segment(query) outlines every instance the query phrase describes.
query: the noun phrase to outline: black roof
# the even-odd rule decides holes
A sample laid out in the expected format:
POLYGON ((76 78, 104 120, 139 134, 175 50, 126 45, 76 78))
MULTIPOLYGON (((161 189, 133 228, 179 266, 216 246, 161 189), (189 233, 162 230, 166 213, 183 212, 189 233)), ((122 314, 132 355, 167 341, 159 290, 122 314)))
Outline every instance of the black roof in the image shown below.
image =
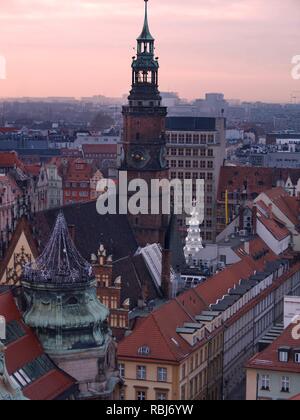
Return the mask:
MULTIPOLYGON (((122 215, 99 215, 96 209, 96 201, 86 203, 69 205, 62 209, 64 215, 68 226, 74 226, 75 238, 75 245, 82 256, 88 261, 90 261, 91 255, 97 253, 101 242, 108 251, 108 253, 113 255, 113 259, 116 260, 126 257, 135 253, 138 247, 137 243, 129 223, 127 217, 122 215)), ((34 231, 40 243, 41 251, 45 247, 56 221, 57 216, 59 213, 60 209, 54 209, 39 213, 34 216, 33 225, 34 231)))
POLYGON ((183 131, 216 131, 216 118, 200 117, 168 117, 166 120, 166 130, 183 131))

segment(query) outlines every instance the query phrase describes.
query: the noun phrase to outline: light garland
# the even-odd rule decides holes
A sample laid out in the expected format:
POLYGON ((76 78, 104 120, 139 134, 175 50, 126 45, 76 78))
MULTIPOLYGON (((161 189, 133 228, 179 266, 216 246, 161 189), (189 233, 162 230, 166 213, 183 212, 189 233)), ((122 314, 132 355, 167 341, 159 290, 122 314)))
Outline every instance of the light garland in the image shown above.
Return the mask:
POLYGON ((65 218, 61 211, 58 216, 50 239, 43 252, 37 260, 32 264, 28 264, 25 266, 24 273, 25 280, 35 283, 57 283, 59 278, 60 283, 81 283, 84 281, 90 281, 93 274, 91 265, 79 254, 72 239, 71 239, 65 218))

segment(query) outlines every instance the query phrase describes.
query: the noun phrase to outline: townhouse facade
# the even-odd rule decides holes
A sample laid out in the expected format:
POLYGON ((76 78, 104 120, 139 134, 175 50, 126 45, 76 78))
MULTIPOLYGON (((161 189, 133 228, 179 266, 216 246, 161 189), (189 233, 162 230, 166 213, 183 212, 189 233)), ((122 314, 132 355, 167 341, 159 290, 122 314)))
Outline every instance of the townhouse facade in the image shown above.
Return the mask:
POLYGON ((249 360, 246 366, 247 372, 247 388, 246 399, 251 401, 256 400, 284 400, 299 399, 300 380, 300 339, 293 338, 293 331, 295 327, 299 332, 300 326, 292 323, 284 331, 272 344, 249 360))
POLYGON ((282 255, 277 255, 257 236, 248 242, 242 243, 235 251, 240 261, 222 271, 195 288, 185 293, 154 311, 146 319, 138 320, 131 334, 120 343, 118 356, 126 384, 125 399, 155 399, 155 391, 161 385, 158 380, 154 381, 154 372, 158 372, 158 368, 163 367, 170 373, 168 390, 165 394, 165 399, 172 400, 213 399, 244 399, 246 394, 246 380, 245 363, 258 351, 258 344, 262 337, 275 325, 282 322, 284 299, 285 295, 296 295, 300 293, 300 265, 295 254, 288 247, 282 255), (167 357, 162 345, 163 340, 175 353, 177 357, 167 357), (144 373, 143 379, 138 388, 139 393, 134 393, 140 367, 144 373), (154 348, 155 341, 160 343, 160 348, 154 348), (181 309, 186 314, 181 316, 181 309), (148 350, 141 354, 143 348, 148 350))

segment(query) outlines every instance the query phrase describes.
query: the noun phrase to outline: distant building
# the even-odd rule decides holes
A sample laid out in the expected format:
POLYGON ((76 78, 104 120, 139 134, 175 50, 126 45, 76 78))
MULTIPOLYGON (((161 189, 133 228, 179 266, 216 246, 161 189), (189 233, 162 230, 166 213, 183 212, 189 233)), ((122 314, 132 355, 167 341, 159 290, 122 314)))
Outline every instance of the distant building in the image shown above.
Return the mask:
POLYGON ((64 167, 62 175, 63 179, 63 201, 64 205, 74 203, 85 202, 91 200, 91 195, 90 182, 94 174, 93 167, 83 159, 76 159, 74 160, 69 160, 64 167))

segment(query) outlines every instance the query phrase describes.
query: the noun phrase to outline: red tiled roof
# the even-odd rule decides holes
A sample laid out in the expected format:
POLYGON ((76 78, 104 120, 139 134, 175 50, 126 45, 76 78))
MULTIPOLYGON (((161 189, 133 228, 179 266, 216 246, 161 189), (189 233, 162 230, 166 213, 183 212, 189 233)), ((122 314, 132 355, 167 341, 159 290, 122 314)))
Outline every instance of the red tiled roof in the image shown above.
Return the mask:
POLYGON ((20 160, 17 153, 13 151, 14 152, 0 152, 0 167, 17 167, 21 168, 23 167, 23 163, 20 160))
POLYGON ((83 159, 77 158, 79 159, 70 160, 67 169, 67 173, 64 178, 65 181, 90 181, 93 176, 94 171, 92 166, 83 159))
POLYGON ((121 341, 118 347, 118 358, 137 357, 139 348, 147 345, 150 349, 150 354, 146 360, 165 360, 173 363, 184 358, 192 348, 180 335, 176 333, 176 329, 183 326, 184 322, 193 322, 182 307, 176 300, 172 300, 153 312, 146 318, 142 322, 138 323, 132 334, 121 341))
POLYGON ((72 386, 74 385, 74 381, 69 376, 58 370, 53 370, 32 384, 27 387, 24 391, 24 395, 31 400, 38 401, 53 400, 57 398, 61 395, 72 386))
MULTIPOLYGON (((13 321, 17 321, 19 325, 24 331, 25 335, 7 345, 5 354, 8 373, 11 375, 22 368, 27 364, 33 361, 44 354, 43 348, 32 330, 24 324, 20 313, 15 303, 13 296, 11 292, 0 294, 0 314, 4 316, 7 323, 13 321)), ((50 400, 59 396, 68 390, 75 384, 75 380, 57 369, 54 369, 49 372, 23 389, 24 396, 34 400, 50 400)))
POLYGON ((293 401, 300 401, 300 394, 297 395, 289 400, 293 401))
POLYGON ((280 181, 287 182, 288 178, 290 178, 295 186, 300 178, 300 169, 263 168, 243 167, 235 166, 237 167, 231 167, 222 167, 219 180, 218 195, 218 201, 224 201, 222 195, 227 189, 230 194, 238 191, 242 192, 245 188, 245 182, 247 185, 247 189, 248 195, 256 194, 258 195, 266 190, 270 189, 280 181))
POLYGON ((279 187, 278 188, 274 188, 265 192, 265 194, 282 213, 296 226, 299 225, 299 210, 300 208, 298 199, 289 195, 283 188, 279 187))
POLYGON ((0 127, 0 133, 3 134, 16 132, 20 131, 18 129, 10 127, 0 127))
POLYGON ((272 168, 264 168, 242 167, 222 167, 219 179, 218 196, 218 201, 223 201, 222 195, 227 189, 229 193, 233 193, 237 191, 241 192, 245 190, 245 182, 247 185, 247 190, 248 194, 259 194, 267 189, 272 188, 273 184, 273 175, 272 168))
POLYGON ((24 165, 24 168, 25 172, 29 174, 34 176, 38 176, 40 172, 41 168, 41 165, 39 164, 32 164, 30 165, 24 165))
POLYGON ((292 349, 300 349, 300 339, 296 340, 293 338, 292 331, 296 324, 291 324, 283 333, 278 339, 277 339, 268 347, 262 352, 255 355, 247 364, 247 368, 269 370, 274 371, 285 372, 289 372, 300 373, 300 364, 295 362, 293 355, 290 355, 290 360, 286 363, 280 362, 278 356, 278 352, 281 347, 288 347, 292 349))
POLYGON ((152 313, 145 319, 137 324, 132 333, 119 344, 118 354, 119 358, 136 358, 140 347, 147 346, 151 349, 151 353, 147 360, 153 359, 174 362, 184 359, 192 348, 175 330, 179 327, 183 327, 184 323, 189 322, 195 322, 195 316, 200 315, 203 310, 208 309, 210 304, 214 304, 225 295, 234 285, 239 283, 241 279, 250 277, 255 271, 259 271, 263 269, 266 262, 274 260, 278 258, 259 237, 250 242, 250 254, 254 254, 267 249, 269 252, 262 258, 256 261, 250 256, 245 255, 242 251, 237 250, 240 254, 241 261, 231 266, 226 269, 195 288, 187 291, 175 299, 163 305, 152 313))
POLYGON ((281 241, 290 236, 290 232, 289 231, 285 226, 281 225, 278 222, 275 218, 268 218, 260 212, 258 212, 258 219, 274 237, 275 238, 279 241, 281 241))

